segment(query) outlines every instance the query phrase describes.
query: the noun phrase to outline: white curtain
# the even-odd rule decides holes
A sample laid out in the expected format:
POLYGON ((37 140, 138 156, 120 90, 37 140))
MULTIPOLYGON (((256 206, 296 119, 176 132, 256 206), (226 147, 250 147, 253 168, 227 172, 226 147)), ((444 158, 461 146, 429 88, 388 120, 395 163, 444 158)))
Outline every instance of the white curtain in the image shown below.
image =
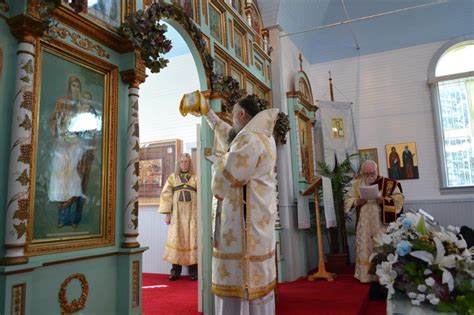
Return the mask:
MULTIPOLYGON (((352 113, 352 103, 346 102, 319 101, 318 120, 320 126, 323 138, 324 160, 334 170, 336 163, 335 158, 337 157, 338 164, 342 162, 351 154, 358 153, 352 113)), ((359 156, 354 156, 351 160, 352 169, 356 172, 358 171, 359 161, 359 156)))

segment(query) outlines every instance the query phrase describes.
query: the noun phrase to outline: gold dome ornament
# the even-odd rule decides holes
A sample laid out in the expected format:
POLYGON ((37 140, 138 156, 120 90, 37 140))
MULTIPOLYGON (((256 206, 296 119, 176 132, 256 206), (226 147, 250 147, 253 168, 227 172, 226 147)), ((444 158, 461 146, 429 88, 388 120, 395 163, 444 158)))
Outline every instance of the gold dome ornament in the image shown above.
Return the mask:
POLYGON ((199 117, 202 115, 206 115, 208 111, 209 106, 208 101, 202 93, 198 90, 190 93, 184 94, 181 100, 179 110, 182 116, 185 117, 189 113, 195 116, 199 117))

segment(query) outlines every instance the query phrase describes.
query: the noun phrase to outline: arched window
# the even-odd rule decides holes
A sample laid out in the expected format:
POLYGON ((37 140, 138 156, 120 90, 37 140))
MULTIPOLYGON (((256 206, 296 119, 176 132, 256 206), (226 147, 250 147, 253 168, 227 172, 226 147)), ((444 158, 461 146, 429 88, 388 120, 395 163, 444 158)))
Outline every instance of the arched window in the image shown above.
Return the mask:
POLYGON ((474 187, 474 54, 474 35, 449 42, 439 49, 431 61, 428 74, 434 105, 435 125, 438 137, 438 145, 441 167, 442 188, 474 187))

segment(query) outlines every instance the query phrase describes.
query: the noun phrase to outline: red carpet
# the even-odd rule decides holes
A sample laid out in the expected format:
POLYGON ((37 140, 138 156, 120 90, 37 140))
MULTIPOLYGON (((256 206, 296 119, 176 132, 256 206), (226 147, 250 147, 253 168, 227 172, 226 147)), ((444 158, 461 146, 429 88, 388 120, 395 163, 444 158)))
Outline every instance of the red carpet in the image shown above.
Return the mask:
MULTIPOLYGON (((307 314, 342 315, 380 315, 385 314, 386 301, 369 301, 368 297, 369 285, 360 284, 351 274, 340 275, 332 282, 320 280, 311 282, 306 279, 302 279, 292 282, 279 284, 278 292, 277 315, 303 315, 307 314)), ((143 315, 161 314, 184 315, 192 314, 197 315, 197 295, 198 291, 197 281, 190 281, 188 276, 173 282, 168 280, 168 275, 143 273, 143 315)))
POLYGON ((198 281, 190 281, 189 277, 183 277, 176 281, 169 281, 168 279, 169 275, 157 274, 143 273, 143 282, 142 286, 143 298, 143 306, 142 311, 144 315, 152 315, 157 314, 168 315, 188 315, 201 314, 197 311, 198 299, 198 281))

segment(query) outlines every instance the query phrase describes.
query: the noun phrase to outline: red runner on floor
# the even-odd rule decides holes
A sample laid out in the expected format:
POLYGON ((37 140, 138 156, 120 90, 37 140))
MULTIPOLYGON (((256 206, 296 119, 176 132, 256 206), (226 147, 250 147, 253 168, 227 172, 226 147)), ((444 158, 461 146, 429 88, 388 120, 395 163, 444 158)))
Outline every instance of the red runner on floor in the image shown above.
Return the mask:
MULTIPOLYGON (((385 314, 385 301, 370 302, 368 298, 369 285, 360 283, 350 274, 338 275, 334 282, 328 282, 324 280, 309 281, 305 278, 292 282, 279 284, 278 291, 277 315, 303 315, 307 314, 348 315, 374 315, 385 314)), ((143 315, 169 315, 198 315, 197 304, 198 285, 197 281, 190 281, 189 277, 184 277, 176 281, 168 281, 168 275, 143 273, 143 315)))
POLYGON ((168 279, 169 275, 145 273, 143 273, 142 284, 143 299, 142 300, 142 313, 145 315, 193 315, 198 314, 198 281, 190 281, 189 277, 182 277, 176 281, 169 281, 168 279))

